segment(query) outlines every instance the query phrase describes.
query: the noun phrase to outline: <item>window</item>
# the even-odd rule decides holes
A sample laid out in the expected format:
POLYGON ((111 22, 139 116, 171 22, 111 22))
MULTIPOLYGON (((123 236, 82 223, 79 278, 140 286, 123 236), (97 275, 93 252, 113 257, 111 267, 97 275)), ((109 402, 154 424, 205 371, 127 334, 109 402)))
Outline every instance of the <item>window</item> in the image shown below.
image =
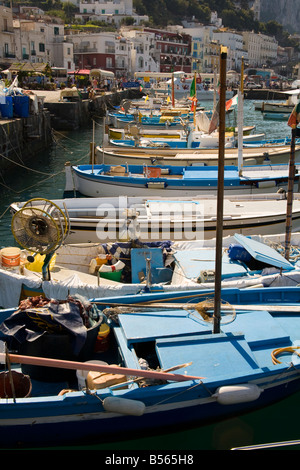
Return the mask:
POLYGON ((69 48, 67 48, 67 55, 70 55, 71 53, 71 49, 69 48))
POLYGON ((106 68, 112 68, 112 59, 111 57, 107 57, 106 60, 106 68))
POLYGON ((39 52, 45 52, 45 44, 43 43, 39 43, 39 52))
POLYGON ((105 14, 105 9, 102 9, 101 12, 101 14, 105 14))

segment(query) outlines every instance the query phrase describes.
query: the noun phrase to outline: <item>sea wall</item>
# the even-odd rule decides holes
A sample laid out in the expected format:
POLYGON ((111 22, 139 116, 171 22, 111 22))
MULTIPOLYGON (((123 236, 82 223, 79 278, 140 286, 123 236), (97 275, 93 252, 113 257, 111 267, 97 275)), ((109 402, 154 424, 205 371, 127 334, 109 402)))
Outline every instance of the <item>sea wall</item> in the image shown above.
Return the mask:
POLYGON ((44 109, 35 114, 30 115, 26 118, 4 119, 0 120, 0 171, 11 169, 17 164, 22 164, 30 157, 48 147, 52 142, 52 131, 50 119, 50 114, 48 110, 44 109))
POLYGON ((89 125, 94 117, 96 118, 105 116, 107 110, 119 105, 123 99, 131 99, 138 98, 143 95, 137 90, 131 90, 127 90, 97 95, 92 99, 84 99, 74 101, 70 100, 61 101, 57 98, 56 100, 48 96, 43 97, 43 106, 39 107, 37 114, 29 114, 29 117, 7 119, 9 118, 0 119, 0 171, 13 169, 16 164, 24 164, 28 158, 50 147, 53 142, 53 134, 52 130, 63 131, 75 130, 89 125))
POLYGON ((101 95, 97 95, 92 99, 83 99, 81 100, 67 99, 63 101, 50 102, 44 101, 44 107, 50 112, 51 120, 51 125, 53 129, 61 131, 64 130, 75 130, 88 125, 93 117, 102 117, 106 115, 107 110, 119 105, 123 99, 135 99, 141 97, 142 93, 138 90, 130 89, 132 90, 127 90, 110 93, 106 93, 101 95))

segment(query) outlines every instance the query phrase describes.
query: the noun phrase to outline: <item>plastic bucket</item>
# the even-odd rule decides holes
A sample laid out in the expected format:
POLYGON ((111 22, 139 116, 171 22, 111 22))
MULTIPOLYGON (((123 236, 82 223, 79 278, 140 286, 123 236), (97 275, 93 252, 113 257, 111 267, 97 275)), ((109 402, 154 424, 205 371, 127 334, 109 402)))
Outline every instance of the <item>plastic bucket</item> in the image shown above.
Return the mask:
POLYGON ((0 374, 0 398, 25 398, 30 396, 32 388, 30 377, 19 372, 14 370, 10 371, 2 372, 0 374), (13 382, 13 387, 11 386, 13 382))
POLYGON ((29 100, 30 100, 29 96, 25 95, 17 95, 13 97, 13 107, 14 115, 18 117, 28 117, 29 115, 29 100))
MULTIPOLYGON (((86 388, 86 382, 87 376, 89 372, 88 370, 80 370, 80 369, 76 371, 76 375, 78 383, 78 389, 81 390, 84 388, 86 388)), ((85 364, 90 362, 90 363, 102 365, 107 365, 109 364, 103 361, 91 360, 90 361, 86 361, 85 364)))
POLYGON ((3 267, 7 267, 18 266, 20 265, 20 249, 18 248, 13 247, 9 247, 1 250, 1 262, 3 267))
POLYGON ((0 108, 1 114, 3 118, 13 118, 13 98, 10 96, 6 96, 5 99, 5 104, 0 104, 0 108))
POLYGON ((102 323, 99 329, 95 345, 95 347, 94 351, 97 352, 105 352, 108 350, 109 346, 109 340, 110 328, 106 323, 102 323))
POLYGON ((109 280, 114 280, 112 281, 120 282, 122 274, 122 270, 118 271, 108 272, 105 272, 99 271, 100 275, 100 277, 105 278, 109 280))

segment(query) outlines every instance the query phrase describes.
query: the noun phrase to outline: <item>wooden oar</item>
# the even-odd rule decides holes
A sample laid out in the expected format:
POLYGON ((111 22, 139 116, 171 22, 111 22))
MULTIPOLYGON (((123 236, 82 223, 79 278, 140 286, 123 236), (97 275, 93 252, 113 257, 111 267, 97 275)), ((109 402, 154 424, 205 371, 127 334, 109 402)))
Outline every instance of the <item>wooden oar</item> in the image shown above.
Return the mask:
MULTIPOLYGON (((252 304, 248 305, 238 304, 221 304, 221 309, 226 310, 254 310, 263 311, 265 310, 273 312, 285 312, 300 313, 300 305, 272 305, 252 304)), ((148 305, 139 303, 133 304, 111 304, 111 306, 127 307, 132 308, 149 309, 156 308, 169 310, 167 309, 195 309, 200 308, 201 301, 199 304, 195 303, 161 303, 152 303, 148 305)), ((213 310, 213 306, 209 308, 206 308, 206 310, 213 310)))
MULTIPOLYGON (((57 359, 28 356, 12 354, 8 354, 11 363, 27 364, 39 366, 51 367, 78 370, 96 371, 114 374, 121 374, 129 376, 133 376, 166 380, 178 381, 199 380, 204 379, 204 377, 176 374, 172 374, 165 372, 161 372, 127 368, 116 366, 88 363, 61 360, 57 359)), ((5 363, 7 355, 0 353, 0 362, 5 363)))

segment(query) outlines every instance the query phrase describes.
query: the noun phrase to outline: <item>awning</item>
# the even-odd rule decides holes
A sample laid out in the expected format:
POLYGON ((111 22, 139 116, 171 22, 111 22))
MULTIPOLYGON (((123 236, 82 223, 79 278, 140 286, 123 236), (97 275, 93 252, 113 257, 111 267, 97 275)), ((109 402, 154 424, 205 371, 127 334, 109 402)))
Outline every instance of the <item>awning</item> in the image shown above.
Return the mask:
POLYGON ((9 72, 14 73, 16 73, 21 71, 31 73, 29 72, 42 73, 46 73, 49 69, 50 71, 50 67, 48 64, 44 63, 34 63, 26 62, 20 63, 22 62, 16 62, 18 63, 14 63, 8 68, 9 72))
POLYGON ((99 79, 102 78, 114 79, 114 74, 113 72, 101 69, 94 69, 90 70, 90 77, 95 77, 99 79))
POLYGON ((74 71, 69 71, 68 74, 73 75, 90 75, 90 70, 88 69, 82 69, 74 71))

